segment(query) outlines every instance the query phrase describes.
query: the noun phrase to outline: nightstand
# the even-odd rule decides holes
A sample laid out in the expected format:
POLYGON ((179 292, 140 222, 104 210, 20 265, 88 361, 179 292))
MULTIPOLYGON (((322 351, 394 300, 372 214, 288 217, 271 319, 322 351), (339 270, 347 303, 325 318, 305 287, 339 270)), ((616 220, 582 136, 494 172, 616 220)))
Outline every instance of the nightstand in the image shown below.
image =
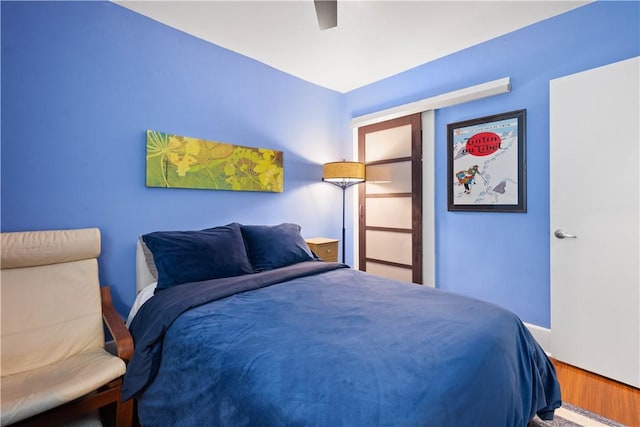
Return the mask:
POLYGON ((338 239, 323 238, 319 237, 320 238, 310 238, 305 240, 311 250, 319 257, 326 262, 337 262, 338 258, 338 239))

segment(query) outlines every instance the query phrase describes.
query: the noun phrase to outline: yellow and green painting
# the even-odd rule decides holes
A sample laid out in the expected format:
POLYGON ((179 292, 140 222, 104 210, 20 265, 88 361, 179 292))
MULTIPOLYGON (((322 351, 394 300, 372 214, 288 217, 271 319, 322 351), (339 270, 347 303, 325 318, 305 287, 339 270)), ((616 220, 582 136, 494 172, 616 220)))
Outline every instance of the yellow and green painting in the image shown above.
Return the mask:
POLYGON ((148 187, 183 188, 247 191, 283 192, 283 152, 274 150, 241 146, 170 134, 147 129, 146 183, 148 187))

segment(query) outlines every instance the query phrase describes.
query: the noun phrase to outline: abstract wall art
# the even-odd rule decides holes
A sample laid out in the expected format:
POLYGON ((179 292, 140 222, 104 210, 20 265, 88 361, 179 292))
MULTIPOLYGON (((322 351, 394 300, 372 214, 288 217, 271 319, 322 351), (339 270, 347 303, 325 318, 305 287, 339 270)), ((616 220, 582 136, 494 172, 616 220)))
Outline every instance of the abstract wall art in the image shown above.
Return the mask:
POLYGON ((270 149, 249 147, 182 136, 147 129, 146 138, 146 187, 202 189, 271 192, 283 192, 283 152, 270 149))

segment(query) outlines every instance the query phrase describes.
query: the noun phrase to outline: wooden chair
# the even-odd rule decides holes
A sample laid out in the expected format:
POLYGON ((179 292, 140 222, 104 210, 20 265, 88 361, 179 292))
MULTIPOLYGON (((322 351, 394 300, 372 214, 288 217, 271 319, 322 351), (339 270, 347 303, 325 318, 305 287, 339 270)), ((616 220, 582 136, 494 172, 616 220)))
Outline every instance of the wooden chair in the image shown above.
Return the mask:
POLYGON ((115 426, 120 427, 131 427, 133 415, 133 401, 120 402, 120 389, 127 362, 133 353, 133 341, 122 319, 113 307, 109 287, 100 287, 97 259, 100 253, 100 231, 95 228, 87 229, 1 233, 0 256, 1 315, 0 416, 1 425, 32 426, 61 425, 82 415, 110 405, 115 406, 115 426), (105 350, 105 342, 103 320, 116 343, 117 357, 105 350))

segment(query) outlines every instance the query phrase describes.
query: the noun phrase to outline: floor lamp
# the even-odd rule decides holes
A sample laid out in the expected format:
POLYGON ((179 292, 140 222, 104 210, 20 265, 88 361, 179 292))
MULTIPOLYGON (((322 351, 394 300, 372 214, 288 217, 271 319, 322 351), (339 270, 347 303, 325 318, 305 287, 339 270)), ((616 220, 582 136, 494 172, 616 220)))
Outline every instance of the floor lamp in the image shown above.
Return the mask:
POLYGON ((341 188, 342 190, 342 262, 345 263, 345 251, 346 247, 345 240, 345 190, 349 187, 364 182, 365 178, 365 164, 359 162, 344 161, 340 162, 333 162, 324 164, 322 181, 328 182, 341 188))

